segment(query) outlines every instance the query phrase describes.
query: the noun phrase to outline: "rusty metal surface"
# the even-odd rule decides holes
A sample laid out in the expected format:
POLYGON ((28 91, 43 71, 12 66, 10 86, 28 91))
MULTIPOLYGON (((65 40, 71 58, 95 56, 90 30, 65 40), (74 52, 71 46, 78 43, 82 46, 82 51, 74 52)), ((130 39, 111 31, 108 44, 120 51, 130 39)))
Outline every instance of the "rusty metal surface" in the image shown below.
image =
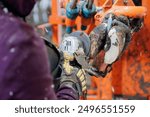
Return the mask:
POLYGON ((146 99, 149 97, 150 93, 150 45, 149 47, 150 41, 150 36, 149 38, 150 30, 150 9, 149 7, 150 1, 146 0, 143 0, 143 6, 145 6, 148 8, 148 12, 147 16, 145 20, 144 26, 142 29, 139 33, 135 34, 130 45, 129 44, 129 48, 123 56, 123 57, 120 65, 120 62, 115 64, 113 72, 113 85, 115 88, 116 89, 115 94, 118 95, 118 94, 123 96, 128 99, 146 99), (121 67, 121 75, 119 74, 120 70, 121 67), (118 84, 117 80, 118 82, 119 80, 119 86, 118 84), (118 68, 115 66, 119 66, 118 68))

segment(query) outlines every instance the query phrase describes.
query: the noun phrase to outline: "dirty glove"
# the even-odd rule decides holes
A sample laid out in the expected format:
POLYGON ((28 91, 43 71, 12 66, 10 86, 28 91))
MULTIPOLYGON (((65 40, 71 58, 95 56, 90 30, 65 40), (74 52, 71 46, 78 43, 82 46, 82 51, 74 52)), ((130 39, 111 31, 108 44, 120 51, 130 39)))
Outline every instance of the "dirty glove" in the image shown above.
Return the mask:
POLYGON ((129 20, 127 17, 123 16, 121 16, 117 17, 112 14, 108 14, 105 18, 103 22, 92 31, 89 36, 90 36, 91 41, 90 60, 90 64, 95 68, 94 72, 95 72, 101 76, 105 77, 107 73, 109 73, 111 70, 111 65, 117 60, 118 60, 121 55, 124 51, 130 41, 131 37, 131 33, 129 20))
POLYGON ((86 74, 84 70, 76 67, 71 66, 70 64, 70 60, 73 60, 73 56, 70 56, 64 53, 64 60, 62 66, 62 73, 60 83, 60 89, 62 86, 66 86, 71 88, 77 92, 79 97, 80 95, 81 97, 86 98, 87 87, 86 86, 86 74))
POLYGON ((96 58, 94 57, 104 48, 104 44, 106 37, 106 31, 107 27, 106 23, 102 23, 102 24, 94 28, 91 32, 89 36, 91 41, 90 54, 89 58, 90 56, 90 59, 96 58))
POLYGON ((109 64, 111 64, 115 62, 122 54, 126 48, 129 43, 131 39, 131 32, 128 18, 124 16, 118 16, 120 17, 115 17, 112 21, 111 27, 109 31, 108 29, 108 35, 106 41, 105 47, 104 50, 105 50, 104 63, 109 64))

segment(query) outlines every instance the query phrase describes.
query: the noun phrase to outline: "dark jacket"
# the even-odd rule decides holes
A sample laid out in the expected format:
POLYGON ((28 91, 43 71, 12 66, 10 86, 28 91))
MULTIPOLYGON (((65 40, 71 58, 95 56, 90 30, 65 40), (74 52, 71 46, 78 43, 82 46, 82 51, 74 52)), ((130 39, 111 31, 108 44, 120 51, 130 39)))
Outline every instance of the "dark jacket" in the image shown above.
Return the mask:
MULTIPOLYGON (((52 78, 50 74, 49 73, 49 68, 47 52, 44 43, 42 39, 41 40, 32 27, 27 24, 19 18, 10 13, 4 13, 3 9, 1 7, 0 10, 0 99, 78 99, 77 93, 71 88, 66 86, 62 87, 55 95, 55 93, 53 89, 54 86, 52 82, 52 78)), ((24 1, 22 0, 16 0, 16 2, 19 1, 24 1)))

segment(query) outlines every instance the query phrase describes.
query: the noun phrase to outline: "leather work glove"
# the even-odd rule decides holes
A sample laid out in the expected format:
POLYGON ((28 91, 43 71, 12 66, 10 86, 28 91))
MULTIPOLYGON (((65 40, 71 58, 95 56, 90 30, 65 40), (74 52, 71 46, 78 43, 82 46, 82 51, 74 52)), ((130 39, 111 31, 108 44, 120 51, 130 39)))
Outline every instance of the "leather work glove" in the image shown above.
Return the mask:
POLYGON ((107 64, 112 64, 117 60, 118 60, 128 45, 131 39, 131 32, 129 20, 127 17, 123 16, 118 16, 120 17, 115 17, 112 21, 112 23, 110 29, 108 30, 108 34, 106 39, 106 43, 104 47, 105 53, 104 62, 107 64))
MULTIPOLYGON (((125 40, 125 45, 123 49, 123 52, 125 50, 131 40, 132 30, 130 27, 130 22, 128 18, 124 16, 118 16, 120 17, 115 17, 117 18, 113 20, 113 24, 111 25, 120 27, 120 29, 122 32, 123 34, 124 32, 125 40)), ((136 28, 135 26, 134 28, 136 28)))
POLYGON ((107 73, 109 73, 111 70, 111 66, 114 62, 118 60, 126 48, 129 43, 131 39, 131 32, 132 32, 130 28, 130 21, 127 17, 123 16, 120 16, 118 17, 112 14, 108 14, 105 18, 103 22, 92 31, 89 36, 90 36, 91 41, 90 60, 90 64, 95 68, 94 71, 95 72, 101 76, 105 77, 107 73))
POLYGON ((62 73, 60 81, 60 87, 65 86, 67 86, 74 89, 78 94, 79 96, 83 97, 84 100, 86 97, 87 90, 86 83, 86 74, 84 70, 70 65, 70 60, 73 60, 74 57, 72 56, 70 56, 65 53, 64 54, 64 60, 62 66, 62 73))

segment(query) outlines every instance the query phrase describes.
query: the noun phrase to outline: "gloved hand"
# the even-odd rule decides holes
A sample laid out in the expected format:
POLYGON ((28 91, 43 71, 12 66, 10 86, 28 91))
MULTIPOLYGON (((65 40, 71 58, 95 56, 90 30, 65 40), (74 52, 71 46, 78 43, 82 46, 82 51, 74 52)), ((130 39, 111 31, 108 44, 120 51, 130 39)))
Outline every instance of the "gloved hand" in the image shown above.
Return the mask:
POLYGON ((124 51, 129 43, 131 38, 130 20, 127 17, 123 16, 118 16, 120 17, 115 16, 112 14, 108 14, 105 18, 103 22, 93 30, 90 34, 91 43, 90 58, 90 63, 96 70, 93 71, 98 73, 96 74, 101 74, 100 76, 106 77, 105 76, 111 69, 111 65, 116 61, 117 61, 124 51), (110 69, 107 69, 108 68, 110 69))
POLYGON ((86 74, 84 70, 76 67, 71 66, 70 64, 70 60, 73 60, 73 56, 70 56, 65 53, 64 54, 64 59, 62 65, 62 73, 60 81, 60 88, 64 86, 65 86, 69 87, 73 89, 77 92, 79 96, 83 96, 81 97, 86 98, 87 87, 86 86, 86 74))
POLYGON ((127 17, 123 16, 115 17, 117 16, 115 16, 112 21, 112 23, 110 29, 108 30, 108 34, 106 40, 105 49, 104 47, 105 52, 104 63, 109 64, 113 64, 122 54, 126 48, 129 43, 131 39, 131 32, 129 20, 127 17))

